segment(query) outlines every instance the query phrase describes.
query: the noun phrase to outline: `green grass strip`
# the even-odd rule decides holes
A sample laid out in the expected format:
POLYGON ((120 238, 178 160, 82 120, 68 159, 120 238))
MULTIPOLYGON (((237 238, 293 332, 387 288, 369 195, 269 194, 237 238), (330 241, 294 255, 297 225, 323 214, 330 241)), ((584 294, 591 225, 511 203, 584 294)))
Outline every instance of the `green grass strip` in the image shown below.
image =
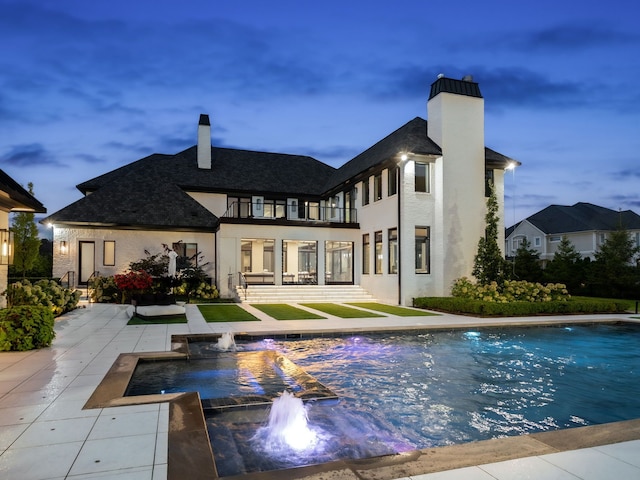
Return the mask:
POLYGON ((209 304, 205 305, 197 305, 206 322, 210 323, 215 322, 229 322, 252 321, 260 321, 259 319, 239 306, 234 304, 209 304))
POLYGON ((382 304, 373 302, 357 302, 355 303, 348 303, 348 305, 361 308, 387 313, 393 315, 406 317, 413 316, 430 316, 439 315, 439 314, 428 312, 421 310, 414 310, 398 306, 382 304))
POLYGON ((287 304, 252 304, 252 306, 277 320, 295 320, 318 319, 323 319, 327 318, 287 304))
POLYGON ((128 322, 127 325, 139 325, 162 324, 179 324, 188 323, 187 316, 183 314, 181 315, 171 315, 163 316, 147 317, 143 318, 134 315, 128 322))
POLYGON ((303 306, 321 311, 328 314, 343 318, 361 318, 380 317, 384 317, 384 315, 380 315, 362 310, 332 303, 304 303, 303 306))

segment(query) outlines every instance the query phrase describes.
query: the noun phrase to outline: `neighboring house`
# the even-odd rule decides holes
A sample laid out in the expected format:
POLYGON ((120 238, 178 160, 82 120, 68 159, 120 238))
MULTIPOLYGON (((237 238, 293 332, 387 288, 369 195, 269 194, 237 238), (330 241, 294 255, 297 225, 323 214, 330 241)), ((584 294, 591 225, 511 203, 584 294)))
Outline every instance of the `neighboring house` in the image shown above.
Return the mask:
POLYGON ((484 102, 478 85, 469 78, 458 80, 440 77, 432 84, 426 112, 430 122, 415 118, 337 169, 306 156, 248 151, 211 146, 209 116, 200 115, 197 145, 174 155, 152 155, 78 185, 85 197, 42 220, 54 226, 54 276, 77 272, 77 283, 84 284, 95 271, 107 276, 126 270, 130 262, 144 257, 144 251, 159 252, 163 243, 183 250, 180 254, 202 252, 207 271, 224 297, 235 296, 235 286, 243 282, 273 285, 359 285, 379 300, 407 305, 417 296, 448 295, 454 278, 470 274, 478 242, 485 229, 487 178, 494 181, 503 219, 504 170, 513 160, 484 146, 484 102))
POLYGON ((540 259, 544 262, 552 260, 563 236, 567 237, 583 257, 594 259, 599 247, 605 240, 608 233, 622 227, 628 230, 636 245, 640 245, 640 216, 632 211, 616 211, 588 203, 579 202, 572 206, 551 205, 509 228, 506 232, 505 253, 513 257, 525 238, 540 255, 540 259))
MULTIPOLYGON (((13 235, 10 229, 9 214, 13 212, 21 212, 46 213, 46 208, 26 190, 16 182, 8 175, 4 171, 0 170, 0 293, 5 292, 8 285, 8 265, 13 263, 13 235)), ((6 307, 6 298, 0 295, 0 308, 6 307)))

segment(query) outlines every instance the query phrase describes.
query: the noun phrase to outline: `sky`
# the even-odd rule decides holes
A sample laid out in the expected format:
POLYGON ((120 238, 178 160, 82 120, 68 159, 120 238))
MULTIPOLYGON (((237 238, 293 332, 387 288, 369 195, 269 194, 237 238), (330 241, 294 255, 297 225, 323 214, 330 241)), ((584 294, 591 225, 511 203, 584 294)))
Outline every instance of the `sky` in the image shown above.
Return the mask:
POLYGON ((523 164, 506 177, 505 220, 507 227, 552 204, 593 203, 607 208, 640 211, 640 4, 635 0, 541 0, 526 2, 496 0, 447 2, 428 0, 308 1, 122 0, 0 0, 0 168, 25 187, 32 181, 36 197, 51 214, 82 197, 75 185, 154 153, 173 154, 196 144, 199 114, 210 114, 213 146, 309 155, 336 168, 418 115, 424 119, 430 86, 440 73, 455 79, 471 74, 485 98, 485 144, 523 164))

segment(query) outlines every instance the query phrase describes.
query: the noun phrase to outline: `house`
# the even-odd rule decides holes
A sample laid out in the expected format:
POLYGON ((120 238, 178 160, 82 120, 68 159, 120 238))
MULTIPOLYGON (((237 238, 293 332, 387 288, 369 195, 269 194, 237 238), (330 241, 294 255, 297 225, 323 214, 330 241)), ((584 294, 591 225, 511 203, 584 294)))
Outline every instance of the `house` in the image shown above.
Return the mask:
MULTIPOLYGON (((46 213, 46 208, 32 195, 9 176, 4 171, 0 170, 0 292, 5 292, 8 285, 8 265, 13 263, 13 254, 14 250, 13 233, 10 229, 9 218, 9 213, 18 212, 46 213)), ((0 295, 0 308, 6 307, 6 298, 0 295)))
POLYGON ((488 179, 494 181, 500 205, 500 215, 503 219, 504 169, 514 160, 484 146, 484 101, 478 85, 469 77, 459 80, 441 76, 432 84, 426 112, 429 121, 416 117, 337 169, 308 156, 212 147, 210 118, 201 114, 196 145, 174 155, 154 154, 76 186, 85 196, 42 221, 54 225, 54 276, 75 272, 78 283, 85 283, 92 274, 111 275, 126 270, 130 262, 144 257, 144 250, 159 252, 162 244, 173 245, 184 254, 201 252, 208 271, 223 297, 235 297, 237 284, 284 286, 359 286, 381 301, 407 305, 417 296, 449 294, 453 279, 471 273, 477 244, 484 231, 488 179))
POLYGON ((588 203, 579 202, 571 206, 551 205, 509 228, 506 232, 505 253, 513 257, 525 238, 530 243, 532 248, 540 254, 540 259, 544 262, 552 260, 562 239, 565 235, 584 258, 595 259, 595 254, 610 232, 617 229, 621 226, 628 230, 635 240, 636 245, 640 245, 640 216, 632 211, 616 211, 588 203))

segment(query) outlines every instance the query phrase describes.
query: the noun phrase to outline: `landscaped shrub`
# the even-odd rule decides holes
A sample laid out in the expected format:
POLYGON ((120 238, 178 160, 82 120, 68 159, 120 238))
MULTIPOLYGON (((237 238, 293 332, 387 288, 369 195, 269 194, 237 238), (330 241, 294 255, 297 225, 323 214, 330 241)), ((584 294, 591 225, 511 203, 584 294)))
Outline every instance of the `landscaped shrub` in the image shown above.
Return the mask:
POLYGON ((452 296, 462 298, 492 302, 503 303, 516 301, 535 302, 567 301, 570 296, 564 284, 543 284, 524 281, 505 280, 501 285, 495 282, 484 285, 471 282, 468 278, 463 277, 455 280, 452 289, 452 296))
POLYGON ((186 300, 195 299, 209 300, 218 298, 219 294, 215 286, 204 280, 194 279, 196 280, 184 280, 174 288, 174 293, 180 297, 185 297, 188 299, 186 300))
POLYGON ((8 307, 25 305, 36 306, 44 306, 50 308, 54 315, 57 316, 76 308, 81 296, 79 291, 65 288, 53 280, 41 280, 33 284, 27 280, 14 283, 8 286, 7 290, 3 293, 6 297, 8 307))
POLYGON ((150 290, 153 283, 153 279, 145 270, 135 271, 132 270, 124 274, 118 274, 114 275, 114 280, 118 290, 123 294, 121 299, 122 303, 129 301, 132 296, 137 293, 145 293, 150 290))
POLYGON ((91 301, 98 303, 109 303, 118 301, 121 297, 121 293, 116 284, 114 276, 102 277, 104 276, 97 276, 92 278, 89 285, 91 301))
POLYGON ((43 306, 27 306, 23 305, 5 309, 0 311, 0 351, 23 351, 50 346, 55 336, 54 327, 54 315, 50 308, 43 306))
POLYGON ((414 307, 459 314, 464 314, 484 317, 504 317, 570 314, 620 313, 625 312, 627 306, 625 302, 612 300, 572 298, 567 300, 555 301, 551 300, 538 302, 520 301, 497 302, 457 297, 420 297, 413 300, 414 307))

